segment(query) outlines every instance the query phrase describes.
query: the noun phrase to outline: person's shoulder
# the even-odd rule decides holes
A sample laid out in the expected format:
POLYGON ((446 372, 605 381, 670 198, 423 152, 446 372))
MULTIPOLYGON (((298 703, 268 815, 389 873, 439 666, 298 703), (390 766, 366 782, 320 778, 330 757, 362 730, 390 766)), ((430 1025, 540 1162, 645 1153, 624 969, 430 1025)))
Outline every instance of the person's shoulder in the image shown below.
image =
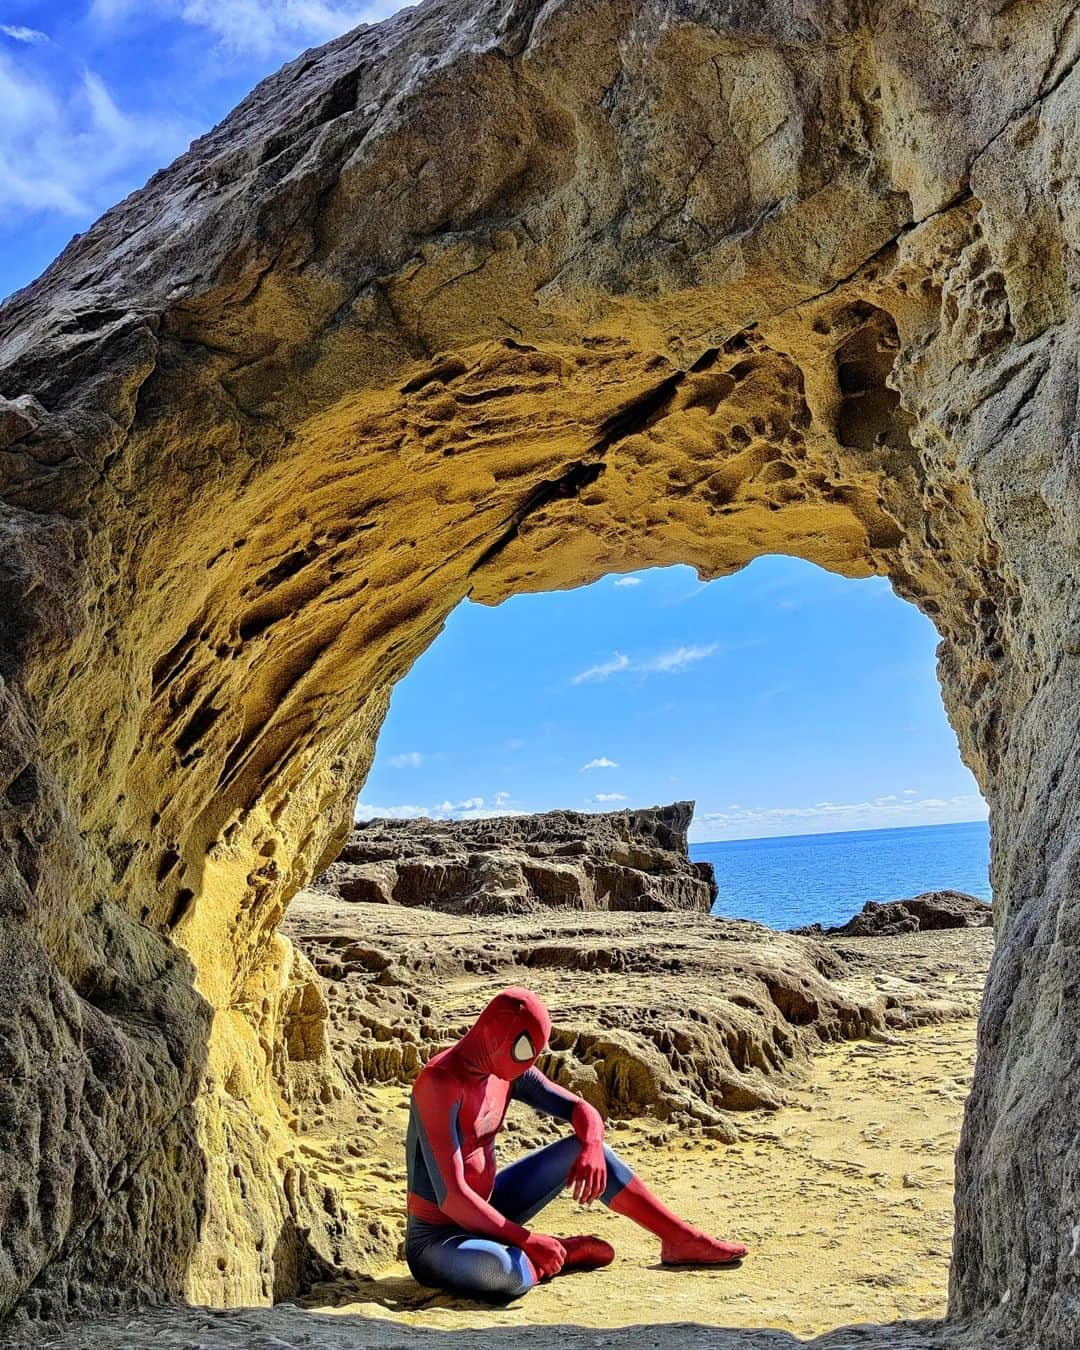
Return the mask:
POLYGON ((421 1099, 435 1095, 441 1096, 458 1095, 461 1087, 460 1081, 443 1054, 439 1054, 429 1061, 421 1070, 413 1084, 413 1096, 421 1099))

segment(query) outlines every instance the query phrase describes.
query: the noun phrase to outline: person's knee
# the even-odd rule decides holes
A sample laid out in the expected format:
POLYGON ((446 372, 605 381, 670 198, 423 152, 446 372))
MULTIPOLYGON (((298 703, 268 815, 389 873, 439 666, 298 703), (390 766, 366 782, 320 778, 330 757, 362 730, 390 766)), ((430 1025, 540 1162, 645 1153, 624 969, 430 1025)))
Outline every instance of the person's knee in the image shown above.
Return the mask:
POLYGON ((508 1278, 509 1296, 516 1297, 526 1293, 536 1282, 536 1272, 521 1248, 511 1247, 508 1251, 510 1270, 508 1278))
POLYGON ((492 1298, 507 1299, 517 1297, 526 1292, 534 1282, 533 1272, 523 1252, 517 1248, 492 1249, 474 1255, 471 1275, 479 1291, 492 1298))
POLYGON ((606 1203, 616 1196, 633 1178, 634 1174, 628 1164, 605 1143, 604 1152, 607 1175, 606 1185, 601 1198, 606 1203))

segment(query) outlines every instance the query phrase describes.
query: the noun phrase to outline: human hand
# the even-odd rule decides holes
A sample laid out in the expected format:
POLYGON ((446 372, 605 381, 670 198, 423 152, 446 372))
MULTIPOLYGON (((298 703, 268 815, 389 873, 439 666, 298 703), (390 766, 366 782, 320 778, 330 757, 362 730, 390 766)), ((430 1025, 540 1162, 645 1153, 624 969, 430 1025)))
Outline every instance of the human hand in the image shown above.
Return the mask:
POLYGON ((606 1163, 602 1142, 592 1141, 584 1144, 578 1157, 569 1170, 567 1179, 574 1198, 578 1203, 588 1204, 600 1197, 606 1186, 606 1163))
POLYGON ((541 1233, 531 1233, 527 1241, 523 1243, 522 1250, 541 1278, 550 1278, 559 1273, 566 1259, 566 1252, 562 1243, 555 1237, 541 1233))

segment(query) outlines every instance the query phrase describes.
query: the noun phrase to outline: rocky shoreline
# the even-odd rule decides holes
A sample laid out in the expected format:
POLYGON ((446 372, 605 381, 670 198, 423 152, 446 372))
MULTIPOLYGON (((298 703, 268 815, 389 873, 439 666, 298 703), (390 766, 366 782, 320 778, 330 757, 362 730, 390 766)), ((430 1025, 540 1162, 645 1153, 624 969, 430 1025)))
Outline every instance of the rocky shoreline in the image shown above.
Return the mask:
POLYGON ((356 823, 337 859, 312 884, 315 889, 347 901, 423 907, 449 913, 520 914, 557 909, 632 911, 708 911, 718 894, 711 864, 691 861, 686 838, 695 806, 691 800, 665 806, 600 813, 557 811, 470 820, 376 819, 356 823))
POLYGON ((826 926, 817 923, 789 930, 794 933, 807 936, 889 936, 907 932, 922 932, 961 928, 988 928, 992 926, 992 906, 968 894, 954 890, 940 890, 923 893, 912 898, 883 903, 868 900, 860 912, 842 925, 826 926))
MULTIPOLYGON (((314 969, 309 990, 294 999, 294 1025, 286 1024, 286 1046, 321 1045, 352 1092, 379 1083, 409 1083, 429 1055, 462 1033, 493 991, 510 983, 531 986, 550 1006, 555 1027, 545 1070, 611 1118, 652 1117, 732 1141, 737 1135, 732 1112, 778 1107, 819 1046, 974 1014, 979 978, 965 982, 959 973, 988 961, 991 936, 912 947, 894 944, 868 956, 832 939, 977 925, 989 907, 956 892, 934 893, 886 906, 871 904, 847 926, 785 934, 755 923, 709 916, 716 885, 711 864, 691 861, 686 840, 694 802, 592 815, 565 811, 468 821, 374 820, 355 825, 340 856, 290 907, 283 930, 314 969)), ((319 1119, 326 1104, 317 1100, 311 1109, 319 1119)))

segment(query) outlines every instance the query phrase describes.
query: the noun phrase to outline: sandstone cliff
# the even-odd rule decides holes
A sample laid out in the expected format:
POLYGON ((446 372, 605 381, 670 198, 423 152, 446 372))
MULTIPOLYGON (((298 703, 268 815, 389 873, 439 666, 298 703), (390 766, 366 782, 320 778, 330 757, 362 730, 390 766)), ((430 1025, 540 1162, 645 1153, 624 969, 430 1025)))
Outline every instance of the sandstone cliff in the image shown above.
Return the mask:
POLYGON ((227 1303, 263 1302, 296 1286, 305 1237, 339 1223, 292 1128, 282 1051, 300 983, 280 922, 291 896, 337 854, 392 690, 459 601, 580 584, 608 572, 681 561, 719 578, 767 551, 795 554, 850 577, 882 574, 938 626, 943 697, 962 750, 990 806, 998 937, 958 1164, 952 1312, 995 1320, 1048 1350, 1075 1345, 1080 1171, 1074 1164, 1080 912, 1080 578, 1076 287, 1080 284, 1078 16, 1064 0, 711 4, 690 0, 433 0, 300 57, 261 85, 219 126, 80 237, 0 315, 0 1312, 185 1295, 227 1303))
POLYGON ((693 802, 679 802, 669 806, 598 814, 564 811, 467 821, 371 820, 355 825, 338 859, 312 883, 314 888, 348 901, 422 906, 450 913, 525 913, 541 909, 674 910, 708 911, 717 894, 711 865, 691 862, 687 850, 687 830, 693 815, 693 802))

